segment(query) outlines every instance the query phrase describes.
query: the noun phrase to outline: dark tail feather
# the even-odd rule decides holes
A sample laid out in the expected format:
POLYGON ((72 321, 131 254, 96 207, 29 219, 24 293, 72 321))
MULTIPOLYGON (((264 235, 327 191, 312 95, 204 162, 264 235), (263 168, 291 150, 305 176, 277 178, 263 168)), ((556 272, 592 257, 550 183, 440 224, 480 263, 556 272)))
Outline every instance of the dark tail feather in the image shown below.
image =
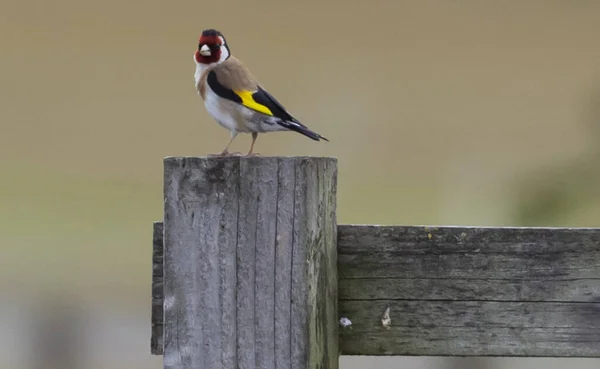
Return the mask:
POLYGON ((305 126, 298 122, 286 121, 280 121, 279 124, 293 131, 297 132, 306 136, 316 141, 323 140, 329 142, 328 139, 312 131, 305 126))

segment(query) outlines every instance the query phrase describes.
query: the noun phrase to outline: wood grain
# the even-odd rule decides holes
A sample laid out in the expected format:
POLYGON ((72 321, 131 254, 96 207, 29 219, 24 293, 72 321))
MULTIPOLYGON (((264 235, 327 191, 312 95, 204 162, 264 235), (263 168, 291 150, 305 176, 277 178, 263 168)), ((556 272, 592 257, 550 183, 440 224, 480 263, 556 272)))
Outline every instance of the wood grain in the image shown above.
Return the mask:
POLYGON ((382 356, 399 355, 422 356, 488 356, 521 357, 598 357, 598 333, 596 328, 533 328, 529 329, 500 327, 492 329, 478 326, 446 327, 429 327, 412 326, 408 327, 392 327, 388 330, 358 334, 352 334, 348 329, 340 334, 341 355, 367 355, 382 356))
POLYGON ((442 278, 430 279, 408 278, 354 278, 350 279, 339 279, 339 300, 377 300, 384 299, 407 300, 430 300, 487 301, 537 301, 560 302, 597 302, 600 295, 600 279, 533 280, 515 279, 486 279, 442 278))
POLYGON ((164 189, 165 196, 164 213, 164 359, 164 368, 216 367, 236 365, 235 341, 236 337, 236 281, 235 276, 238 212, 240 194, 239 183, 239 161, 234 158, 223 158, 219 160, 199 160, 192 158, 167 158, 164 163, 165 168, 164 189))
POLYGON ((339 225, 338 230, 338 259, 340 314, 352 320, 351 329, 343 329, 340 335, 341 355, 545 356, 600 357, 600 229, 540 228, 432 227, 356 226, 339 225), (381 317, 388 307, 391 320, 390 327, 383 327, 381 317))
POLYGON ((600 278, 600 232, 596 229, 542 228, 430 227, 358 226, 339 225, 338 245, 340 268, 340 278, 422 278, 443 279, 447 278, 486 279, 556 280, 600 278))
MULTIPOLYGON (((578 228, 521 228, 340 225, 336 227, 335 202, 337 179, 335 162, 296 157, 291 166, 285 157, 260 161, 238 161, 239 179, 237 202, 240 214, 255 213, 254 217, 238 217, 235 256, 230 263, 221 262, 221 280, 235 271, 234 281, 237 298, 228 300, 238 309, 229 309, 236 323, 228 328, 237 334, 237 349, 232 357, 249 368, 304 368, 300 363, 323 368, 337 368, 338 336, 341 355, 376 355, 600 357, 600 229, 578 228), (346 329, 330 322, 341 317, 348 317, 353 324, 346 329), (381 317, 389 307, 390 325, 384 328, 381 317), (337 250, 331 247, 337 240, 337 250)), ((160 247, 162 240, 158 221, 155 225, 153 268, 153 341, 158 343, 160 284, 160 247)), ((231 254, 231 250, 219 253, 221 260, 231 254)), ((160 354, 153 342, 153 354, 160 354)), ((229 337, 221 342, 232 342, 229 337)))
POLYGON ((153 227, 153 241, 152 264, 152 287, 151 330, 151 338, 150 342, 151 350, 151 354, 156 355, 163 355, 163 302, 164 298, 163 291, 163 222, 154 222, 153 227))
POLYGON ((275 303, 274 322, 275 336, 279 339, 275 340, 275 369, 288 369, 292 367, 291 360, 291 306, 290 302, 292 298, 292 256, 294 240, 293 238, 295 186, 296 182, 295 166, 280 165, 278 172, 278 186, 277 191, 278 205, 276 222, 277 226, 275 244, 275 293, 274 297, 275 303))
POLYGON ((336 237, 337 233, 336 218, 331 215, 335 213, 337 165, 335 161, 303 159, 296 165, 295 180, 295 190, 292 263, 292 299, 309 302, 300 304, 293 302, 291 306, 291 321, 292 335, 291 358, 292 369, 316 368, 338 368, 339 349, 338 344, 338 290, 336 237))
POLYGON ((338 359, 336 237, 335 210, 337 161, 327 158, 296 158, 236 157, 232 158, 165 158, 164 283, 164 368, 230 367, 246 369, 307 368, 336 369, 338 359))

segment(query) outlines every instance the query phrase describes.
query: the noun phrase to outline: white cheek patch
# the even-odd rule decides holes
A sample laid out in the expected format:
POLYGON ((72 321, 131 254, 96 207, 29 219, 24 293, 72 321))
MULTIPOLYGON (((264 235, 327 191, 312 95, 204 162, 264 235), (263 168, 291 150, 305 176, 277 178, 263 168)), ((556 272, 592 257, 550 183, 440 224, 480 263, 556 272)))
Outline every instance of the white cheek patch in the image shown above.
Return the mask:
POLYGON ((229 51, 227 47, 223 44, 222 44, 220 48, 220 55, 219 62, 226 61, 229 56, 229 51))

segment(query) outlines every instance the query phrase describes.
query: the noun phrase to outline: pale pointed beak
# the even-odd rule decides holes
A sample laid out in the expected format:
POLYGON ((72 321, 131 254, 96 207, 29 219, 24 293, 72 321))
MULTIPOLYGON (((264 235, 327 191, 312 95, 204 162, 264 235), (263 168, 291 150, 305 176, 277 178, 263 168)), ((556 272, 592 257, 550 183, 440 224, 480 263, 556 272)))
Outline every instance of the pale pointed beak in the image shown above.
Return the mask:
POLYGON ((209 47, 205 44, 206 45, 203 45, 199 51, 201 55, 206 56, 211 56, 211 51, 209 47))

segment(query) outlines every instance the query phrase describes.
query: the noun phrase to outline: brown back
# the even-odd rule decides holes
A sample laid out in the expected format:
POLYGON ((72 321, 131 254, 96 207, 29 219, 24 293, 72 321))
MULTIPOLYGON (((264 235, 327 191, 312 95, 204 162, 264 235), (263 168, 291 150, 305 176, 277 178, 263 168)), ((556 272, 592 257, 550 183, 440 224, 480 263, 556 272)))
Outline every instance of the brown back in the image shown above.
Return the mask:
POLYGON ((254 76, 250 72, 240 61, 232 56, 232 57, 210 69, 214 70, 217 76, 217 80, 224 86, 233 90, 255 91, 258 86, 258 82, 254 76))

